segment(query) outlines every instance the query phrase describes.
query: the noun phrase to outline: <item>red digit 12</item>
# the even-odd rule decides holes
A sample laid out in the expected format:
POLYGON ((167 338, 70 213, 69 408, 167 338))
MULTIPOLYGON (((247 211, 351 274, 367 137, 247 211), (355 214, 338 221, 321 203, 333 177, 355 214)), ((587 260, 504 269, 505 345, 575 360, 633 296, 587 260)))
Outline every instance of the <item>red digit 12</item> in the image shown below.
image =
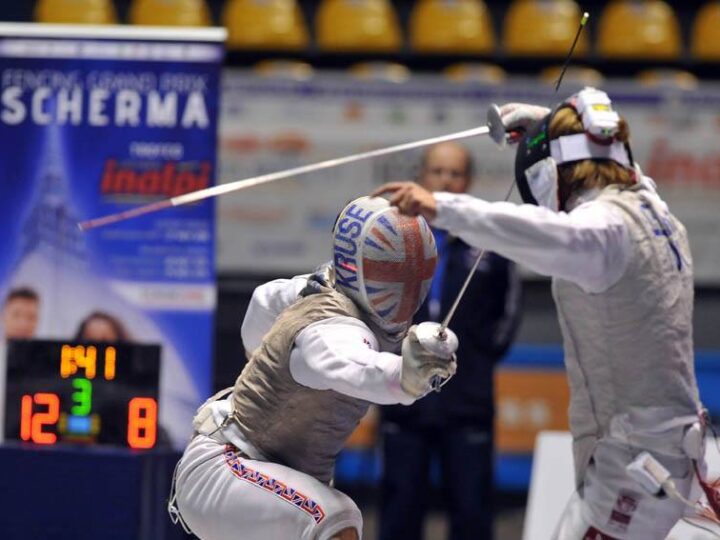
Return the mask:
POLYGON ((55 425, 59 418, 60 403, 59 396, 53 393, 37 393, 33 395, 26 394, 22 396, 21 407, 21 417, 20 436, 23 441, 31 441, 38 444, 44 444, 48 445, 53 444, 57 441, 57 435, 53 433, 43 431, 44 426, 48 426, 55 425), (34 405, 47 406, 46 411, 33 413, 34 405))

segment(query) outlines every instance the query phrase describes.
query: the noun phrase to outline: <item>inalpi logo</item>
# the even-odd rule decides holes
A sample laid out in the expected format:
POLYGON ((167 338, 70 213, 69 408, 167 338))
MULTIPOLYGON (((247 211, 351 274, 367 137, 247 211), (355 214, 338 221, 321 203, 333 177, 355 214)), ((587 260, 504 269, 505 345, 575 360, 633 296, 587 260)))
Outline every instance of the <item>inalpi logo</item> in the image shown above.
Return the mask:
POLYGON ((101 181, 101 194, 108 196, 173 197, 209 187, 212 167, 210 162, 165 162, 150 167, 140 166, 135 163, 122 164, 113 159, 108 159, 105 164, 101 181))

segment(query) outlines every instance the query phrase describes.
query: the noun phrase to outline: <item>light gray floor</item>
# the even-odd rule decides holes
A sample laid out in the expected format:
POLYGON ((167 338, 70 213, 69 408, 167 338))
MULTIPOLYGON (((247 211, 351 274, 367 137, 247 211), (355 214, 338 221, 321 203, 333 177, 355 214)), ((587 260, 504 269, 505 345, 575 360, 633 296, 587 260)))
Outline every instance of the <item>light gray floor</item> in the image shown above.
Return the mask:
MULTIPOLYGON (((523 509, 501 511, 496 517, 495 526, 495 540, 521 540, 524 515, 523 509)), ((447 536, 447 523, 443 515, 436 513, 431 513, 426 522, 424 540, 446 540, 447 536)), ((376 540, 377 536, 377 522, 378 516, 376 510, 363 508, 364 527, 363 540, 376 540)))

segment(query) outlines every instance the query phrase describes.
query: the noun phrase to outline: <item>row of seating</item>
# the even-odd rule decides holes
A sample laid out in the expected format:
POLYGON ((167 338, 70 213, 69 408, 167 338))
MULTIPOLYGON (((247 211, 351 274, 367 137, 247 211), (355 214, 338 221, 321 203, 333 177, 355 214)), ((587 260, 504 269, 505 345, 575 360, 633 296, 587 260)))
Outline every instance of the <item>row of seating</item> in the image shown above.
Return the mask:
MULTIPOLYGON (((460 62, 446 67, 442 72, 446 80, 458 84, 477 83, 485 85, 494 85, 501 84, 507 80, 508 74, 499 66, 490 63, 460 62)), ((644 87, 662 88, 681 90, 695 90, 699 84, 699 79, 689 71, 674 69, 653 69, 643 69, 634 77, 637 84, 644 87)), ((411 70, 402 64, 382 61, 371 61, 354 64, 348 68, 347 73, 356 79, 401 83, 408 81, 412 76, 411 70)), ((305 81, 313 77, 315 73, 314 68, 306 62, 290 60, 265 60, 253 65, 253 71, 261 77, 305 81)), ((563 79, 566 84, 592 86, 601 86, 606 79, 601 72, 593 68, 575 65, 568 68, 563 79)), ((537 80, 542 84, 554 86, 560 75, 563 66, 555 65, 544 68, 539 72, 537 80)))
MULTIPOLYGON (((612 0, 593 23, 596 35, 596 52, 604 58, 674 60, 683 55, 683 42, 679 23, 673 9, 663 0, 612 0)), ((410 15, 408 39, 410 48, 420 53, 491 55, 499 48, 492 18, 483 0, 417 0, 410 15)), ((389 0, 320 0, 315 20, 315 41, 319 50, 341 52, 397 52, 403 45, 403 38, 397 16, 389 0)), ((582 13, 575 0, 513 0, 505 12, 501 44, 505 54, 517 56, 561 56, 565 54, 577 31, 582 13)), ((299 51, 310 46, 310 36, 297 0, 225 0, 222 22, 229 30, 229 48, 251 50, 276 50, 299 51)), ((132 0, 129 19, 132 24, 198 26, 211 25, 212 19, 205 0, 132 0)), ((110 23, 118 21, 112 0, 38 0, 35 20, 42 22, 87 23, 110 23)), ((691 33, 690 51, 694 58, 704 61, 720 61, 720 1, 711 1, 698 11, 691 33)), ((584 31, 577 45, 576 54, 581 57, 590 51, 590 35, 584 31)))

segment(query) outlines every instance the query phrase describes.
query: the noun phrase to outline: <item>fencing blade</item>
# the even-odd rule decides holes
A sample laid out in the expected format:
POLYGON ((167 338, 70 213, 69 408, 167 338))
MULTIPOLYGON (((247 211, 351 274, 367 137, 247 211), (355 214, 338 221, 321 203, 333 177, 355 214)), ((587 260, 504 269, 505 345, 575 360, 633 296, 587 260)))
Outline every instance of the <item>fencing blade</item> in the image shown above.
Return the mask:
POLYGON ((327 169, 359 161, 432 145, 444 142, 489 134, 489 129, 486 125, 462 131, 359 153, 292 168, 272 173, 264 174, 203 189, 105 216, 80 222, 78 226, 81 231, 86 231, 165 209, 191 203, 287 178, 327 169))

